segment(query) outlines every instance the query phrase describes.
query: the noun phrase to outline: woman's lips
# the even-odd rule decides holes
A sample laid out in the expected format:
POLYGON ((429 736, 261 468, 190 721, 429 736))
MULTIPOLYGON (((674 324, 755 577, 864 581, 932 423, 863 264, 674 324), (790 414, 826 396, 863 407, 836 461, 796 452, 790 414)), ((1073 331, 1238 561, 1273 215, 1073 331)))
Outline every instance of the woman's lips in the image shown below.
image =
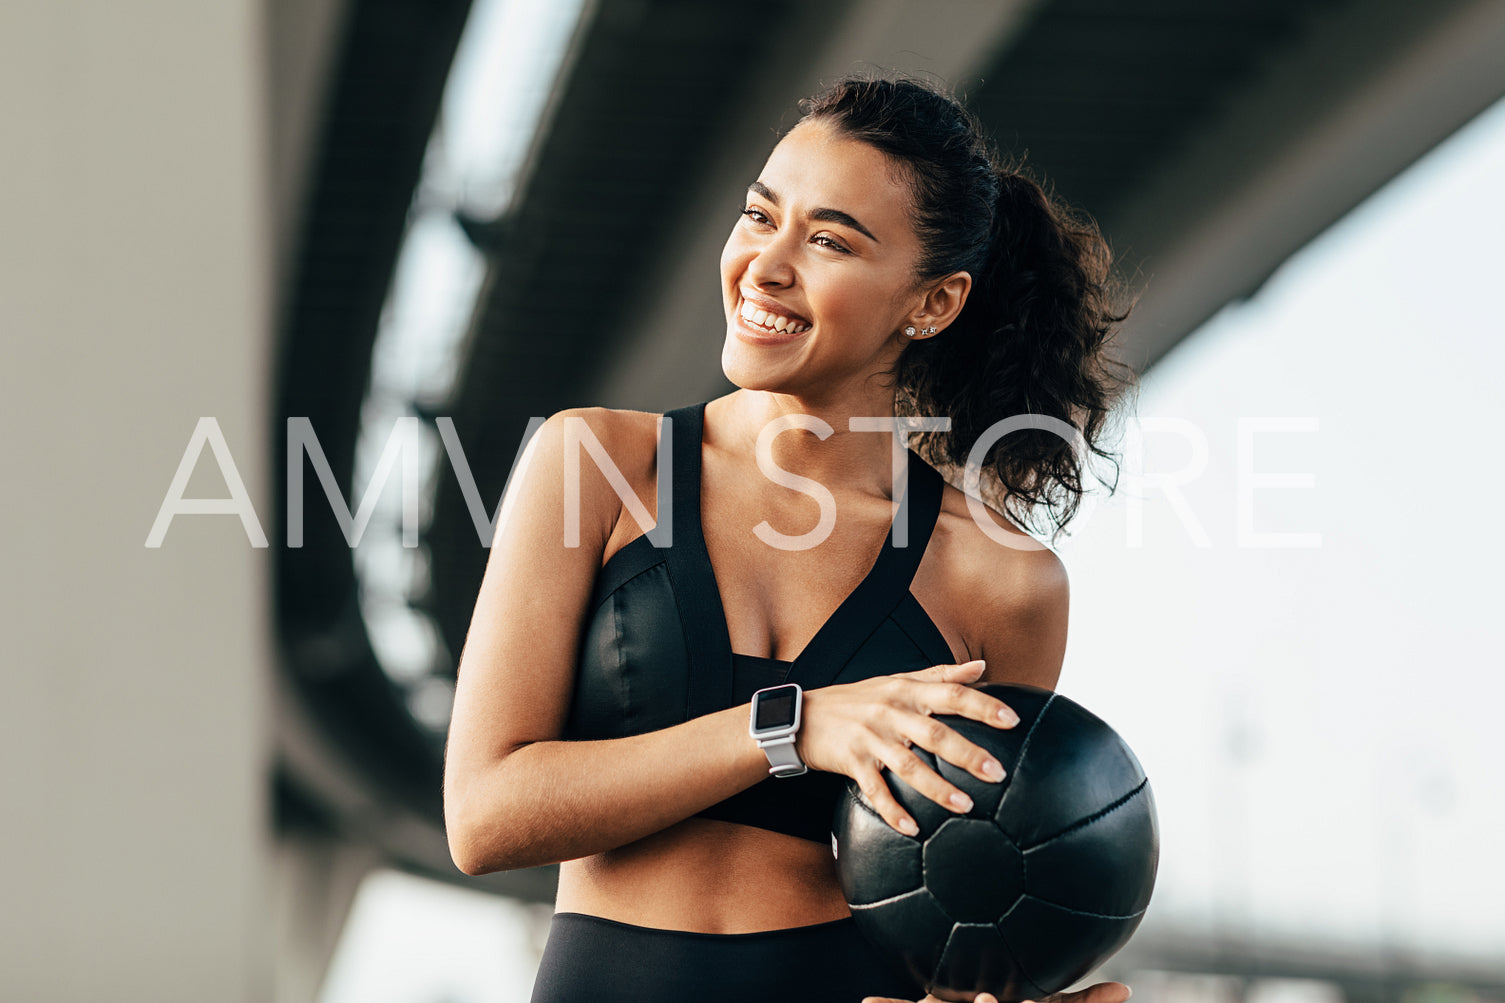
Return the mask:
POLYGON ((804 337, 813 327, 797 333, 788 333, 772 331, 762 328, 745 319, 741 313, 744 303, 739 298, 734 315, 734 324, 739 337, 743 340, 758 345, 773 345, 787 343, 804 337))

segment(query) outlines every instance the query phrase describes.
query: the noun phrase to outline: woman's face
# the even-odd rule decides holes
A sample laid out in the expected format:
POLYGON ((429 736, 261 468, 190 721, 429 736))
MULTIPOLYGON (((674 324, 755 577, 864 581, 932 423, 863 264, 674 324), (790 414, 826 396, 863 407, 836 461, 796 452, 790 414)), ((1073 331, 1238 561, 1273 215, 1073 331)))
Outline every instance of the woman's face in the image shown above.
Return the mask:
POLYGON ((733 228, 720 260, 724 306, 728 327, 721 363, 728 378, 743 388, 825 398, 848 387, 870 394, 866 377, 889 367, 904 346, 897 333, 924 298, 912 281, 920 248, 908 216, 910 192, 890 171, 886 157, 870 145, 842 137, 820 120, 808 120, 794 127, 777 145, 758 178, 746 193, 746 209, 733 228), (791 324, 767 316, 762 327, 742 314, 757 309, 785 317, 791 324), (784 323, 782 332, 767 327, 784 323))

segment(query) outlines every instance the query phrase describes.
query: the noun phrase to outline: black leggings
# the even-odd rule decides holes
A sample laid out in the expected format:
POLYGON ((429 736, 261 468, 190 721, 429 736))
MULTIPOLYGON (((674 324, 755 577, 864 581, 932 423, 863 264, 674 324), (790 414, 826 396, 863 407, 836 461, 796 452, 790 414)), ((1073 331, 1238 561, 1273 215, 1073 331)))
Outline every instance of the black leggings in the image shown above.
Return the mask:
POLYGON ((881 954, 859 933, 851 917, 806 926, 741 934, 714 934, 649 928, 579 913, 555 912, 530 1003, 743 1003, 860 1003, 865 996, 883 996, 915 1001, 924 995, 913 983, 890 969, 881 954))

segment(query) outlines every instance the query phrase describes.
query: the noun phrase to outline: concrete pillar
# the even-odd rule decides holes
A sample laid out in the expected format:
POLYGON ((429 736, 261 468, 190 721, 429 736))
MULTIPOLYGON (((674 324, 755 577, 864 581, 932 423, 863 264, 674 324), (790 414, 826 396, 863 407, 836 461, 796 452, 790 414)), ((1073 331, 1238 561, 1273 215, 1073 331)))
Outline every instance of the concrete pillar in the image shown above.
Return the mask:
MULTIPOLYGON (((271 998, 269 775, 271 750, 268 549, 254 549, 240 520, 230 515, 179 516, 158 549, 144 544, 198 418, 214 416, 263 523, 271 510, 266 444, 270 324, 261 7, 251 0, 163 0, 130 4, 83 0, 8 0, 0 9, 0 395, 6 421, 0 444, 4 553, 0 606, 4 695, 0 702, 0 998, 19 1000, 261 1001, 271 998)), ((224 498, 225 483, 206 450, 186 494, 224 498)))

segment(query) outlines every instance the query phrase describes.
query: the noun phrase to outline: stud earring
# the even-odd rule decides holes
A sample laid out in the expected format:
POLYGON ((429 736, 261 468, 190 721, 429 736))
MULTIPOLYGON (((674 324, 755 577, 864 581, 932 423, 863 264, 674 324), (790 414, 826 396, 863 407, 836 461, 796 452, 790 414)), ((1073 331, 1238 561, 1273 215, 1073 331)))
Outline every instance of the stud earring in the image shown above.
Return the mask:
POLYGON ((911 338, 916 336, 916 329, 913 325, 904 327, 904 334, 911 338))

